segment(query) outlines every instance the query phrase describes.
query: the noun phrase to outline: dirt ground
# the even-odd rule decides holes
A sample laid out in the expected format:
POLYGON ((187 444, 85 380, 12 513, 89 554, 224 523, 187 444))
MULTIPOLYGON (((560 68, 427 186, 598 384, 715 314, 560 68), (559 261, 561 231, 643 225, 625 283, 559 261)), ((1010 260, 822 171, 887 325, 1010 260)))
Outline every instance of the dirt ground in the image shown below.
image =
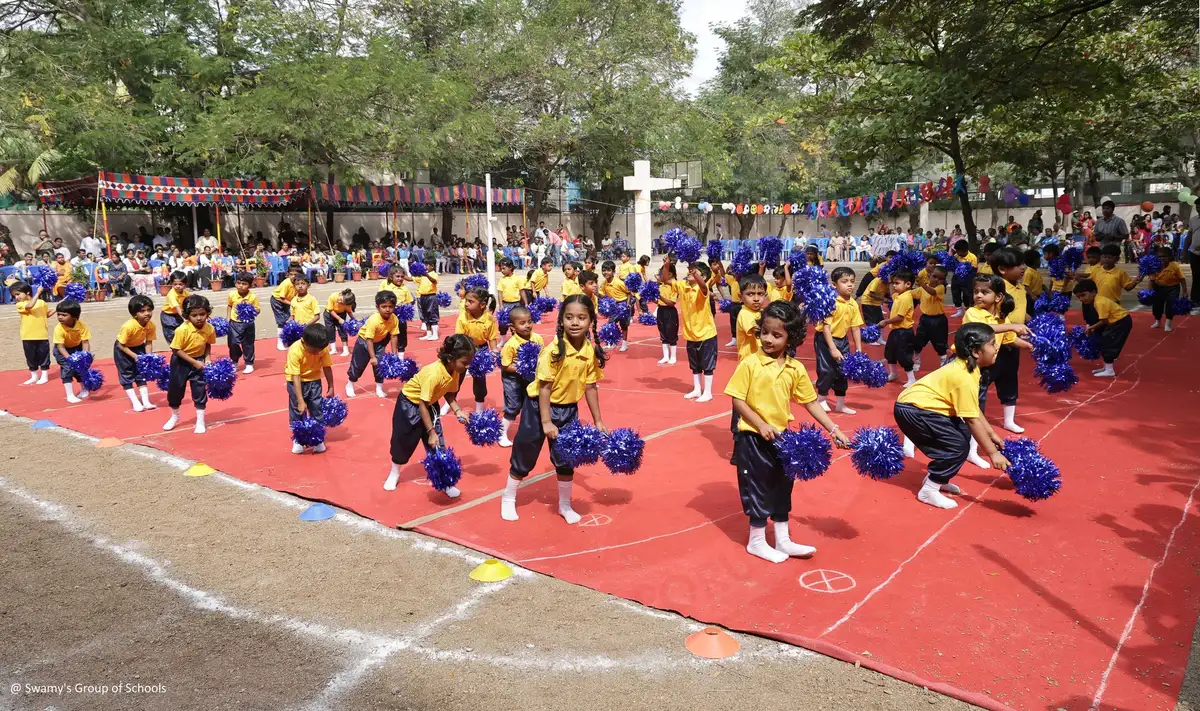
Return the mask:
MULTIPOLYGON (((696 622, 525 571, 499 584, 478 584, 466 577, 483 555, 436 539, 389 529, 344 512, 329 521, 308 524, 297 518, 308 502, 243 483, 223 474, 197 478, 181 476, 189 462, 134 445, 101 451, 87 438, 59 429, 32 431, 28 421, 0 414, 0 536, 7 542, 0 550, 0 639, 0 668, 5 669, 0 708, 53 709, 458 709, 499 708, 690 709, 771 708, 824 709, 966 709, 968 705, 811 652, 747 635, 736 635, 742 652, 724 661, 697 660, 683 648, 684 636, 700 628, 696 622)), ((105 355, 125 312, 123 301, 84 307, 97 353, 105 355)), ((13 314, 0 314, 0 370, 23 367, 13 314)), ((1200 708, 1195 684, 1188 680, 1180 709, 1200 708)), ((361 299, 374 292, 374 283, 353 284, 361 299)), ((313 287, 322 304, 334 285, 313 287)), ((271 334, 273 326, 263 317, 259 333, 271 334)))

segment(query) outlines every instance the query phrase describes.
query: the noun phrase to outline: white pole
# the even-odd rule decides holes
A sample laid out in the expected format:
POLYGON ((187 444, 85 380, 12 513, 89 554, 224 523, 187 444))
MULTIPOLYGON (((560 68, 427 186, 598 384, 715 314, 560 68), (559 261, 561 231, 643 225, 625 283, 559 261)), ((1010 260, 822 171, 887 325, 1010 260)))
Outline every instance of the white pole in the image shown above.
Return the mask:
POLYGON ((485 174, 486 211, 487 257, 486 259, 489 290, 492 294, 496 294, 496 280, 494 242, 492 228, 492 211, 491 178, 490 173, 485 174))
POLYGON ((193 249, 198 240, 199 235, 198 230, 198 225, 197 208, 194 204, 192 207, 192 213, 193 235, 194 238, 193 249))

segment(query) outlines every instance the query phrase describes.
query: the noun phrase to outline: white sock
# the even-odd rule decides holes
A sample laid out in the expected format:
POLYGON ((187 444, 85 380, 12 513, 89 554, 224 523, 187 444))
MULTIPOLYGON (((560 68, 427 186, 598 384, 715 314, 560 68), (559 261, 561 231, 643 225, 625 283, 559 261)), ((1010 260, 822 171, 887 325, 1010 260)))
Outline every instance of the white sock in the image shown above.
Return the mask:
MULTIPOLYGON (((658 364, 664 364, 668 363, 670 356, 669 348, 671 348, 666 344, 662 344, 663 355, 661 360, 658 361, 658 364)), ((30 382, 33 380, 32 376, 30 382)))
POLYGON ((484 411, 484 403, 476 401, 475 406, 475 413, 480 414, 484 411))
POLYGON ((1003 428, 1009 431, 1020 434, 1026 430, 1022 427, 1018 426, 1015 422, 1015 415, 1016 405, 1003 405, 1003 428))
POLYGON ((38 379, 36 384, 44 384, 48 382, 48 378, 49 370, 40 370, 40 376, 38 379))
POLYGON ((519 518, 515 507, 517 490, 520 484, 519 480, 509 476, 506 481, 505 488, 501 500, 501 511, 502 519, 508 521, 517 521, 519 518))
POLYGON ((899 379, 896 371, 898 371, 899 367, 893 364, 890 363, 886 364, 888 375, 888 382, 893 382, 899 379))
POLYGON ((329 352, 332 356, 337 354, 337 348, 336 343, 329 345, 329 352))
POLYGON ((766 541, 766 528, 750 526, 750 530, 748 543, 746 549, 748 553, 773 563, 780 563, 784 562, 789 558, 788 554, 782 552, 768 545, 766 541))
POLYGON ((277 339, 277 349, 281 351, 287 350, 287 345, 286 347, 281 337, 277 339))
POLYGON ((1114 363, 1106 363, 1102 369, 1093 372, 1094 375, 1098 377, 1114 377, 1115 375, 1114 363))
POLYGON ((834 410, 837 412, 849 415, 856 414, 856 411, 850 408, 845 405, 845 396, 836 396, 836 404, 834 410))
MULTIPOLYGON (((341 350, 341 356, 349 356, 349 351, 348 346, 346 342, 343 342, 341 350)), ((403 354, 401 352, 400 357, 403 357, 403 354)))
POLYGON ((397 352, 397 357, 402 360, 406 357, 404 352, 405 351, 401 350, 397 352))
POLYGON ((142 405, 138 399, 136 391, 132 388, 125 390, 125 391, 131 402, 135 412, 142 412, 144 409, 142 405))
POLYGON ((455 486, 450 486, 443 492, 447 497, 453 499, 461 497, 461 490, 455 486))
POLYGON ((558 481, 558 512, 565 519, 568 524, 576 524, 581 520, 581 516, 573 510, 571 505, 572 481, 558 481))
POLYGON ((383 486, 384 490, 391 491, 396 489, 399 481, 400 473, 400 464, 392 463, 390 472, 383 486))
POLYGON ((155 405, 150 400, 147 386, 144 385, 137 388, 141 399, 141 403, 144 410, 150 410, 157 409, 155 405))
POLYGON ((736 337, 729 342, 725 344, 725 347, 735 347, 737 344, 736 337))
POLYGON ((194 434, 202 434, 206 432, 205 419, 206 417, 205 410, 196 410, 196 423, 194 429, 194 434))
POLYGON ((903 456, 906 458, 911 458, 915 457, 915 444, 906 436, 903 441, 903 456))
POLYGON ((502 447, 512 447, 512 442, 509 438, 509 433, 514 422, 515 421, 505 417, 502 421, 502 433, 498 444, 502 447))
POLYGON ((957 507, 957 502, 943 495, 940 490, 940 485, 926 478, 917 496, 918 500, 938 508, 947 509, 952 509, 957 507))
POLYGON ((703 393, 695 400, 698 402, 705 402, 713 400, 712 387, 714 376, 713 374, 707 374, 703 376, 703 393))
POLYGON ((1172 320, 1171 319, 1167 319, 1166 321, 1164 330, 1167 332, 1172 332, 1173 330, 1172 320))
POLYGON ((693 374, 694 386, 693 390, 684 396, 687 399, 697 398, 702 393, 701 374, 693 374))
POLYGON ((622 340, 619 348, 619 352, 626 352, 628 349, 628 342, 623 339, 622 340))
POLYGON ((356 396, 354 385, 353 381, 347 381, 345 391, 347 397, 352 398, 356 396))
POLYGON ((940 491, 944 493, 958 495, 962 493, 961 489, 956 485, 952 483, 947 483, 940 486, 940 491))
POLYGON ((450 407, 448 403, 443 403, 441 407, 439 412, 440 416, 444 417, 450 412, 450 407))
POLYGON ((906 376, 906 380, 905 387, 911 386, 916 383, 916 379, 913 370, 905 371, 906 376))
POLYGON ((375 390, 375 394, 377 398, 386 398, 387 395, 381 383, 376 383, 375 390))
POLYGON ((174 429, 178 422, 179 418, 179 410, 176 408, 172 408, 170 417, 163 427, 163 431, 169 431, 174 429))
POLYGON ((81 400, 86 399, 90 396, 90 392, 85 388, 81 385, 80 391, 78 396, 81 400))
POLYGON ((677 360, 677 345, 670 345, 670 358, 668 364, 676 364, 677 360))
POLYGON ((320 442, 312 448, 315 453, 324 453, 327 449, 325 442, 320 442))
POLYGON ((819 405, 823 411, 828 412, 832 411, 827 402, 827 397, 819 395, 817 400, 819 405))
POLYGON ((434 324, 431 328, 431 340, 437 341, 438 337, 438 332, 439 326, 434 324))
POLYGON ((64 383, 64 387, 67 401, 72 404, 81 402, 80 398, 76 397, 72 382, 69 381, 64 383))
MULTIPOLYGON (((37 381, 39 376, 38 371, 30 371, 30 375, 28 379, 21 384, 25 385, 29 385, 33 384, 37 381)), ((664 361, 659 362, 665 362, 666 358, 665 354, 666 346, 664 346, 664 361)))
POLYGON ((991 465, 989 461, 981 457, 978 452, 978 442, 972 437, 970 441, 970 447, 968 461, 982 469, 990 469, 991 465))
POLYGON ((916 373, 921 370, 921 361, 919 357, 915 357, 914 360, 912 372, 916 373))
POLYGON ((816 552, 816 548, 811 546, 796 544, 790 540, 789 523, 785 522, 774 522, 775 544, 774 549, 791 557, 809 558, 816 552))
POLYGON ((304 446, 298 443, 294 442, 291 448, 291 453, 296 454, 302 454, 304 451, 304 446))

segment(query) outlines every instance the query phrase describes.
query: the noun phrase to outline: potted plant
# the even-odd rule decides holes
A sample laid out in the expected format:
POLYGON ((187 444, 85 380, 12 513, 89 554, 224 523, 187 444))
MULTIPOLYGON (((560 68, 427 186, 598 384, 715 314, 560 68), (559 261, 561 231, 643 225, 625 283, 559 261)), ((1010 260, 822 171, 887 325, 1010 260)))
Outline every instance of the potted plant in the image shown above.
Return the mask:
POLYGON ((223 281, 221 273, 214 273, 211 278, 209 284, 211 291, 217 292, 222 290, 223 286, 223 281))
POLYGON ((347 260, 346 259, 345 254, 339 251, 335 253, 332 259, 333 276, 335 283, 340 283, 345 281, 345 268, 347 260))
POLYGON ((254 287, 262 287, 266 285, 269 267, 266 259, 259 259, 256 263, 254 287))

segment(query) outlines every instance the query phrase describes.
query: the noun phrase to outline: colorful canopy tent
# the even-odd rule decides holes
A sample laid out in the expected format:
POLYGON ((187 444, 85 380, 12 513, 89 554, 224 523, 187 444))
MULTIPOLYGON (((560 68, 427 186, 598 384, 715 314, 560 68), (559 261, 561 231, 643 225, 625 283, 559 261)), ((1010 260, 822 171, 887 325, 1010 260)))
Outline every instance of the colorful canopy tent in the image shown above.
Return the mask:
POLYGON ((44 182, 38 185, 38 196, 43 206, 68 207, 87 207, 96 205, 97 198, 102 203, 190 206, 211 205, 241 205, 263 207, 285 207, 306 196, 309 186, 307 181, 274 182, 251 180, 150 176, 122 173, 100 172, 96 175, 73 180, 44 182))
MULTIPOLYGON (((397 185, 375 186, 351 186, 313 182, 312 189, 316 203, 322 207, 348 207, 401 205, 407 207, 428 207, 472 202, 482 204, 486 202, 488 192, 485 187, 466 183, 442 187, 416 187, 397 185)), ((491 193, 492 205, 519 205, 524 203, 524 190, 520 188, 492 188, 491 193)))

